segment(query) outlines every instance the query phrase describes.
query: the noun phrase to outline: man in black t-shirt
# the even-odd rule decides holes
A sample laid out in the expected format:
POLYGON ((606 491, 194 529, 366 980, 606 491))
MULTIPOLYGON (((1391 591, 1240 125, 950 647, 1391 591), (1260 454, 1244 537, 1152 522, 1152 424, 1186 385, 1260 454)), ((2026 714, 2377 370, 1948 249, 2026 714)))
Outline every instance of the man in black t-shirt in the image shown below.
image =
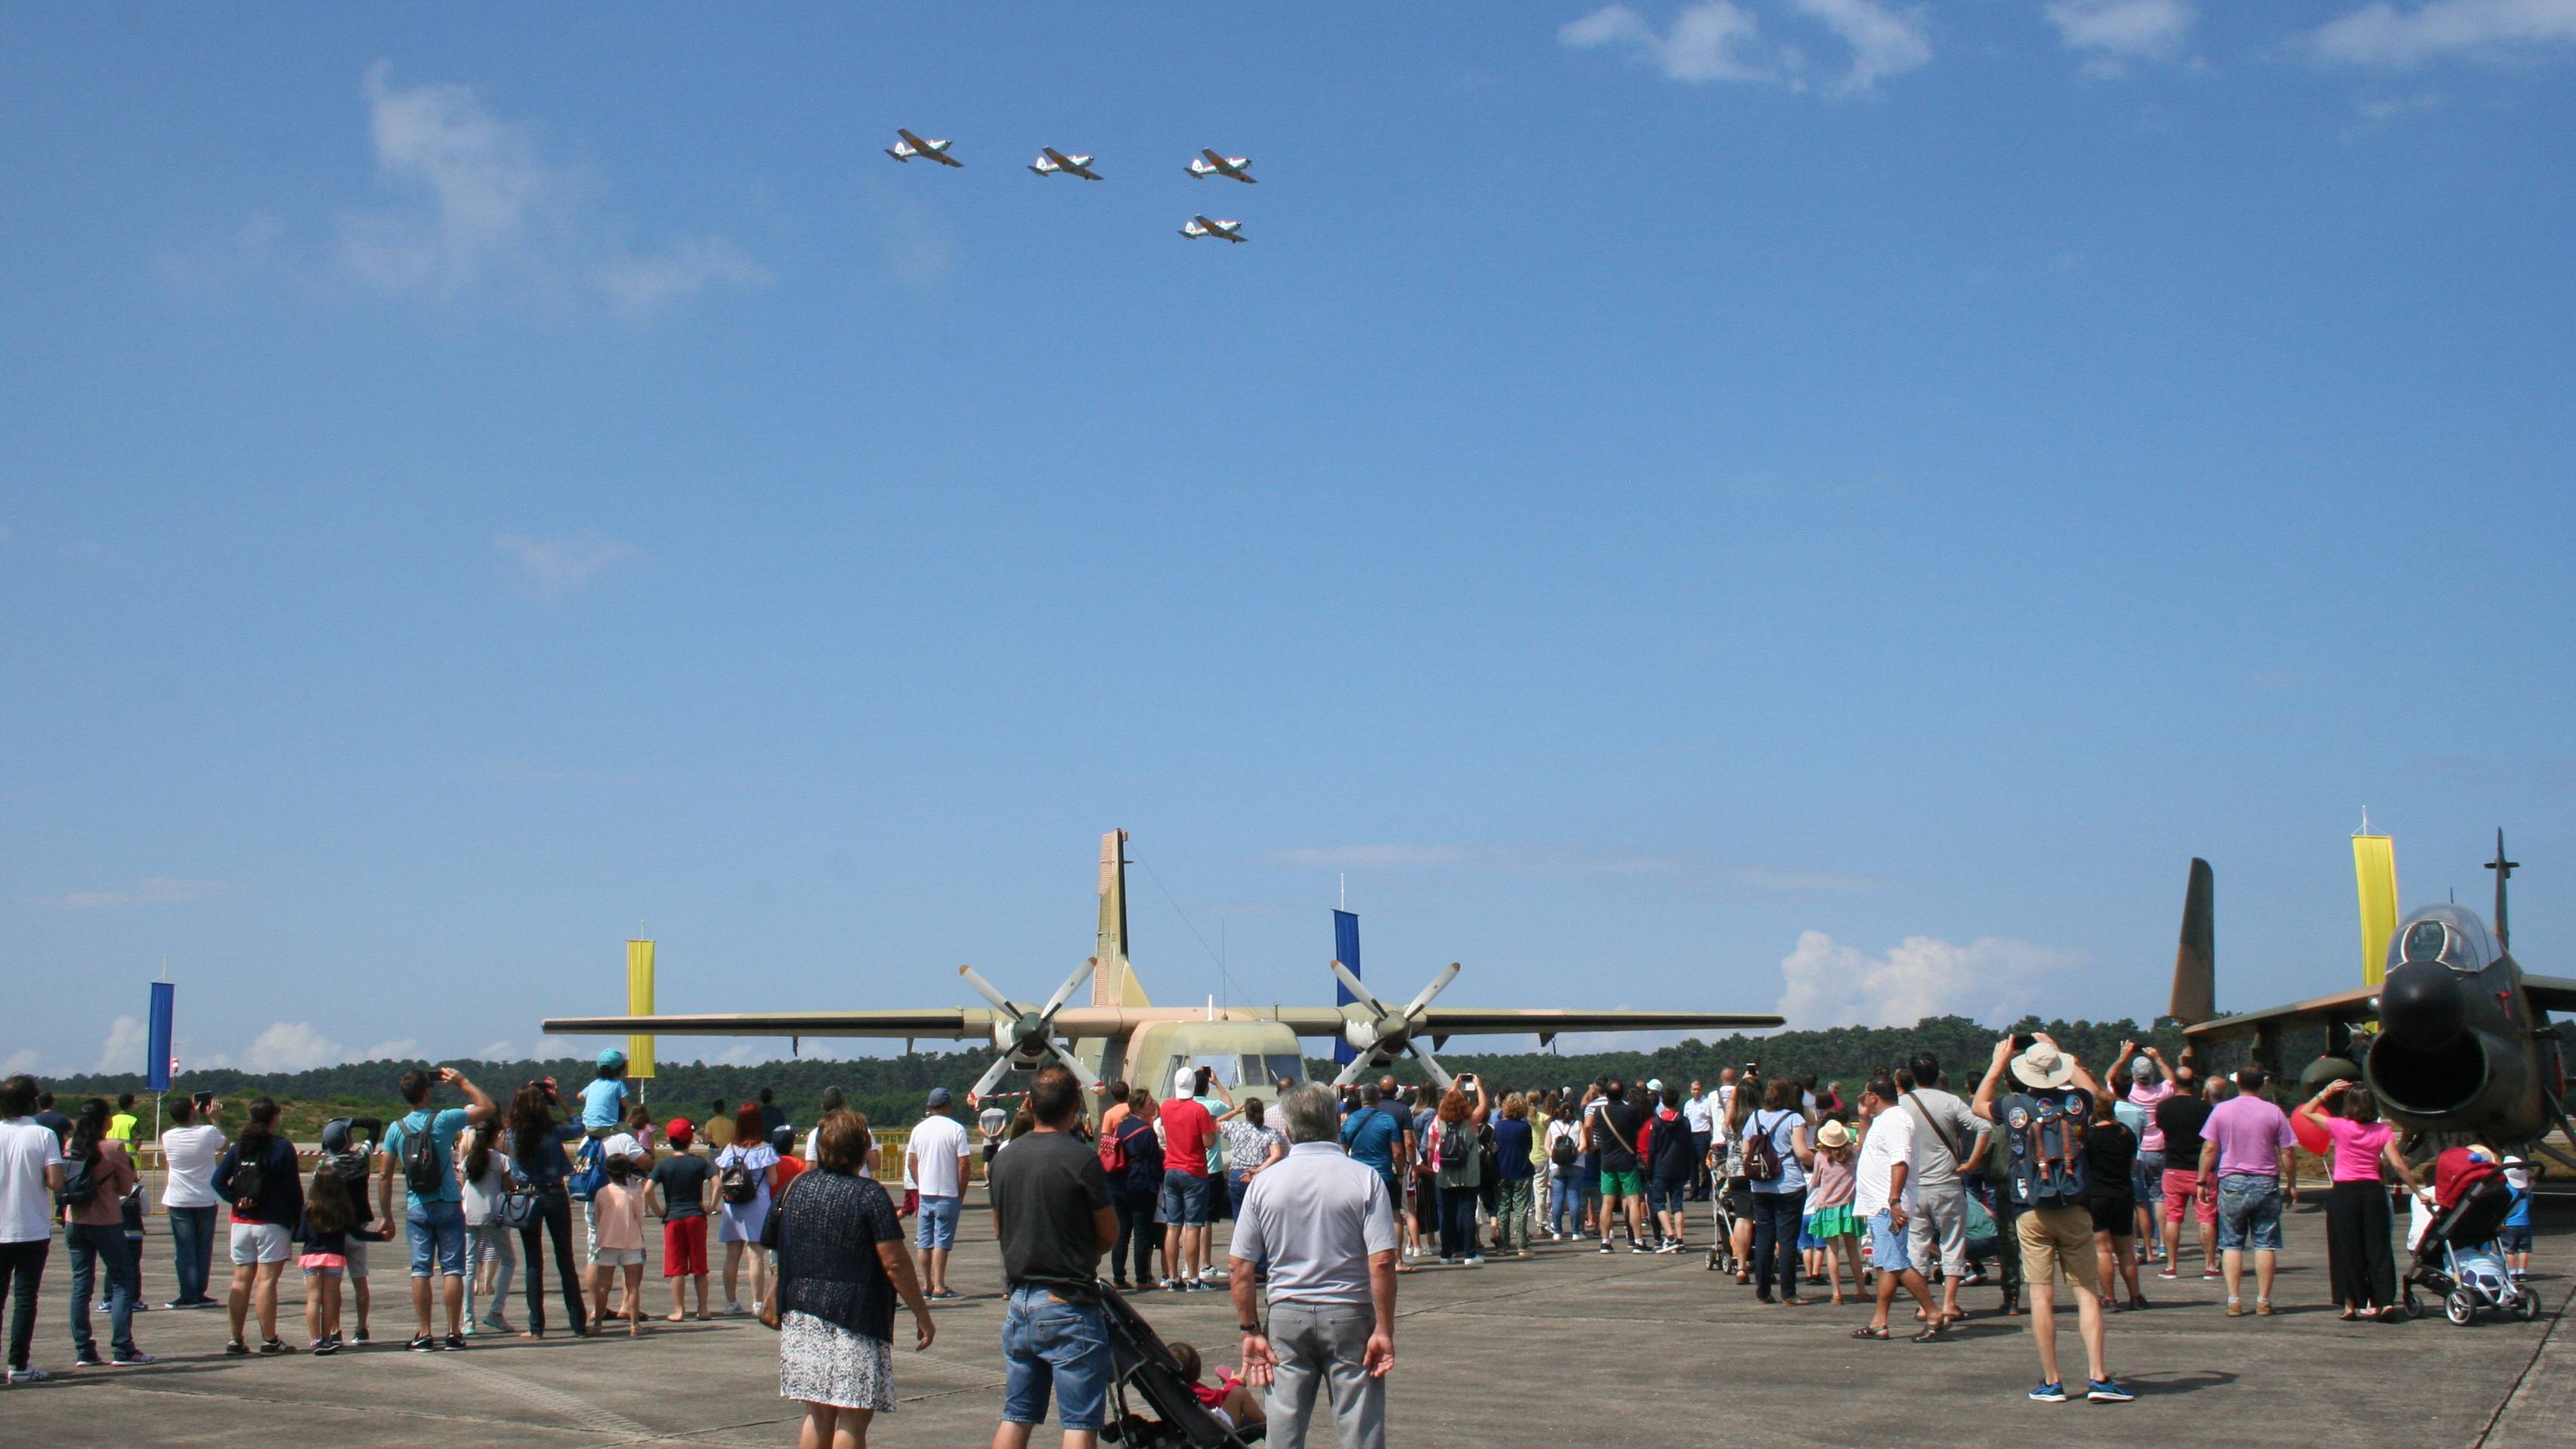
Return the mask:
POLYGON ((697 1296, 697 1316, 702 1322, 709 1317, 707 1294, 709 1267, 707 1241, 709 1185, 714 1175, 711 1160, 693 1152, 694 1128, 684 1119, 673 1119, 664 1137, 674 1151, 654 1165, 648 1176, 647 1206, 657 1206, 663 1221, 663 1272, 671 1290, 672 1308, 667 1321, 682 1322, 686 1312, 684 1293, 693 1280, 697 1296))
POLYGON ((2177 1077, 2175 1093, 2156 1105, 2154 1121, 2164 1135, 2166 1168, 2162 1178, 2164 1205, 2162 1232, 2167 1262, 2159 1277, 2170 1281, 2179 1277, 2178 1248, 2186 1203, 2194 1207, 2204 1262, 2204 1280, 2221 1277, 2215 1240, 2216 1184, 2201 1184, 2197 1170, 2203 1146, 2202 1131, 2213 1109, 2194 1089, 2200 1084, 2177 1077))
POLYGON ((1113 1367, 1096 1272, 1099 1257, 1117 1242, 1119 1225, 1099 1155, 1069 1131, 1083 1113, 1083 1088, 1068 1070, 1049 1065, 1032 1082, 1028 1106, 1037 1126, 994 1157, 987 1183, 1008 1287, 1008 1307, 1001 1335, 1007 1374, 1005 1399, 994 1449, 1025 1449, 1054 1392, 1067 1449, 1089 1449, 1103 1425, 1113 1367))
POLYGON ((1600 1177, 1599 1253, 1615 1252, 1611 1237, 1613 1225, 1624 1211, 1632 1252, 1642 1254, 1650 1251, 1642 1242, 1644 1207, 1643 1165, 1635 1151, 1643 1121, 1640 1111, 1626 1101, 1624 1085, 1614 1079, 1605 1085, 1603 1106, 1585 1118, 1580 1149, 1598 1154, 1600 1177))

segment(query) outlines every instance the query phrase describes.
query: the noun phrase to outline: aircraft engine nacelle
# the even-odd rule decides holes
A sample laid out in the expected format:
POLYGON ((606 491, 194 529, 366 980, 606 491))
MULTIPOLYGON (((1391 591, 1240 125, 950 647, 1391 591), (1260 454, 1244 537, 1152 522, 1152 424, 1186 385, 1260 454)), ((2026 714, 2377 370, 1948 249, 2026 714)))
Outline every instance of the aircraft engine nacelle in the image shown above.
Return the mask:
POLYGON ((1343 1039, 1357 1052, 1376 1055, 1383 1059, 1391 1059, 1391 1053, 1402 1050, 1404 1035, 1400 1028, 1391 1035, 1376 1022, 1347 1022, 1343 1039))
POLYGON ((2422 1046, 2385 1033, 2370 1046, 2365 1065, 2366 1080, 2383 1105, 2399 1117, 2443 1118, 2444 1130, 2477 1133, 2503 1139, 2528 1135, 2545 1123, 2539 1085, 2532 1072, 2529 1053, 2497 1033, 2467 1029, 2434 1046, 2422 1046))

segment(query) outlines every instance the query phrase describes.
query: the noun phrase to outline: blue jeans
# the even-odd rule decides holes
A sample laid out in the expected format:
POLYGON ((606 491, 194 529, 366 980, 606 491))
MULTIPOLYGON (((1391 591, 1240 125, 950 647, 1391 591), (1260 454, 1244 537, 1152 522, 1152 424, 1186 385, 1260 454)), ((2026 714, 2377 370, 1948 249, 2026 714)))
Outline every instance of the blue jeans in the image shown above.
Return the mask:
POLYGON ((1439 1200, 1440 1210, 1439 1217, 1442 1261, 1447 1262, 1482 1256, 1478 1233, 1476 1214, 1479 1198, 1473 1184, 1443 1187, 1439 1200))
POLYGON ((1581 1194, 1579 1185, 1574 1178, 1552 1176, 1549 1181, 1549 1195, 1547 1211, 1547 1227, 1552 1234, 1581 1231, 1581 1194))
POLYGON ((2277 1177, 2259 1174, 2235 1174, 2220 1177, 2218 1184, 2218 1245, 2222 1251, 2251 1250, 2277 1252, 2282 1246, 2281 1220, 2282 1198, 2277 1177))
POLYGON ((922 1194, 918 1201, 916 1246, 921 1249, 949 1249, 953 1247, 962 1201, 960 1197, 922 1194))
POLYGON ((438 1274, 461 1276, 465 1273, 464 1226, 460 1202, 433 1200, 413 1204, 406 1216, 410 1260, 409 1269, 412 1278, 428 1278, 438 1274))
POLYGON ((1757 1298, 1771 1302, 1776 1280, 1782 1297, 1796 1297, 1800 1286, 1797 1240, 1801 1232, 1805 1190, 1784 1192, 1753 1192, 1755 1228, 1752 1253, 1757 1298))
POLYGON ((65 1229, 72 1265, 71 1334, 77 1357, 90 1360, 98 1357, 90 1320, 98 1270, 103 1264, 110 1296, 111 1347, 118 1358, 132 1357, 138 1352, 131 1331, 131 1321, 139 1288, 138 1275, 120 1224, 100 1226, 73 1224, 65 1229))
POLYGON ((1242 1204, 1249 1187, 1249 1178, 1243 1175, 1230 1172, 1226 1179, 1228 1202, 1228 1220, 1240 1220, 1242 1204))
POLYGON ((1104 1422, 1107 1392, 1113 1366, 1103 1309, 1063 1302, 1043 1287, 1013 1288, 1001 1334, 1007 1375, 1002 1421, 1032 1425, 1044 1422, 1051 1388, 1058 1402, 1061 1427, 1067 1432, 1098 1431, 1104 1422))
POLYGON ((176 1207, 167 1209, 176 1287, 175 1301, 183 1304, 209 1302, 208 1285, 215 1234, 216 1206, 176 1207))

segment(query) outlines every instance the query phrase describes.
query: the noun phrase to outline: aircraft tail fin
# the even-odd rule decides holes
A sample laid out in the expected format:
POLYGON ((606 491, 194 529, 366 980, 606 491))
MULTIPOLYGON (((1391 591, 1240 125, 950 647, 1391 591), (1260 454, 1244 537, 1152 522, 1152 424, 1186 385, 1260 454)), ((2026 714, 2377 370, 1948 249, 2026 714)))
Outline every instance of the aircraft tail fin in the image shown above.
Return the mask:
POLYGON ((2208 861, 2196 857, 2191 861, 2168 1013, 2188 1025, 2210 1020, 2217 1015, 2214 1000, 2214 876, 2208 861))
POLYGON ((1099 911, 1094 957, 1098 964, 1093 978, 1092 1006, 1143 1007, 1150 1004, 1128 956, 1128 918, 1125 893, 1125 830, 1114 830, 1102 836, 1098 893, 1099 911))

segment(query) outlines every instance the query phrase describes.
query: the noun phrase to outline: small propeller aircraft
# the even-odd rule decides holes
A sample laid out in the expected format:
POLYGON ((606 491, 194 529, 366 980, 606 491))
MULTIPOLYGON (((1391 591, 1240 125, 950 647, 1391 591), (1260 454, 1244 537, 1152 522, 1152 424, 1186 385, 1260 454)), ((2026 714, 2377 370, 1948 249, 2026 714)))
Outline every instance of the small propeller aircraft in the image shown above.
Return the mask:
POLYGON ((1027 168, 1037 175, 1066 174, 1094 181, 1104 179, 1089 167, 1093 157, 1089 155, 1068 155, 1050 147, 1042 147, 1040 154, 1027 168))
POLYGON ((933 161, 952 168, 962 168, 962 163, 947 154, 951 143, 945 139, 923 139, 906 129, 898 128, 899 142, 885 153, 902 163, 917 157, 933 161))
POLYGON ((1241 243, 1247 240, 1241 233, 1242 222, 1231 219, 1213 220, 1201 215, 1195 217, 1181 229, 1180 234, 1186 238, 1196 238, 1213 236, 1229 242, 1241 243))
POLYGON ((1040 1007, 1027 1007, 1006 996, 968 966, 959 974, 992 1007, 688 1015, 548 1018, 544 1030, 565 1035, 807 1036, 990 1039, 1002 1054, 976 1083, 976 1096, 988 1095, 1010 1074, 1031 1072, 1048 1061, 1064 1063, 1089 1087, 1121 1076, 1161 1089, 1180 1068, 1227 1062, 1240 1083, 1306 1080, 1301 1038, 1339 1038, 1357 1052, 1340 1084, 1410 1054, 1444 1088, 1450 1079, 1430 1052, 1454 1034, 1536 1035, 1542 1046, 1565 1032, 1734 1030, 1779 1027, 1779 1015, 1700 1012, 1434 1007, 1431 1000, 1460 974, 1453 962, 1400 1011, 1383 1005, 1338 961, 1331 969, 1356 999, 1342 1006, 1151 1006, 1129 957, 1123 830, 1102 837, 1095 949, 1040 1007), (1088 1005, 1070 1004, 1086 980, 1093 987, 1088 1005))
POLYGON ((1225 157, 1211 149, 1203 149, 1199 156, 1188 163, 1187 172, 1194 177, 1222 176, 1248 184, 1258 184, 1247 172, 1251 162, 1249 157, 1225 157))
POLYGON ((2214 886, 2208 862, 2192 860, 2170 1006, 2202 1070, 2227 1070, 2249 1058, 2309 1096, 2338 1078, 2369 1085, 2386 1119, 2441 1146, 2476 1139, 2507 1150, 2528 1145, 2576 1168, 2576 1161, 2542 1140, 2553 1128, 2568 1132, 2565 1051, 2550 1011, 2576 1012, 2576 979, 2525 972, 2510 953, 2506 882, 2518 864, 2506 858, 2501 830, 2496 841, 2494 934, 2472 909, 2447 903, 2418 908, 2401 919, 2391 938, 2382 982, 2259 1011, 2218 1015, 2214 1007, 2214 886))

